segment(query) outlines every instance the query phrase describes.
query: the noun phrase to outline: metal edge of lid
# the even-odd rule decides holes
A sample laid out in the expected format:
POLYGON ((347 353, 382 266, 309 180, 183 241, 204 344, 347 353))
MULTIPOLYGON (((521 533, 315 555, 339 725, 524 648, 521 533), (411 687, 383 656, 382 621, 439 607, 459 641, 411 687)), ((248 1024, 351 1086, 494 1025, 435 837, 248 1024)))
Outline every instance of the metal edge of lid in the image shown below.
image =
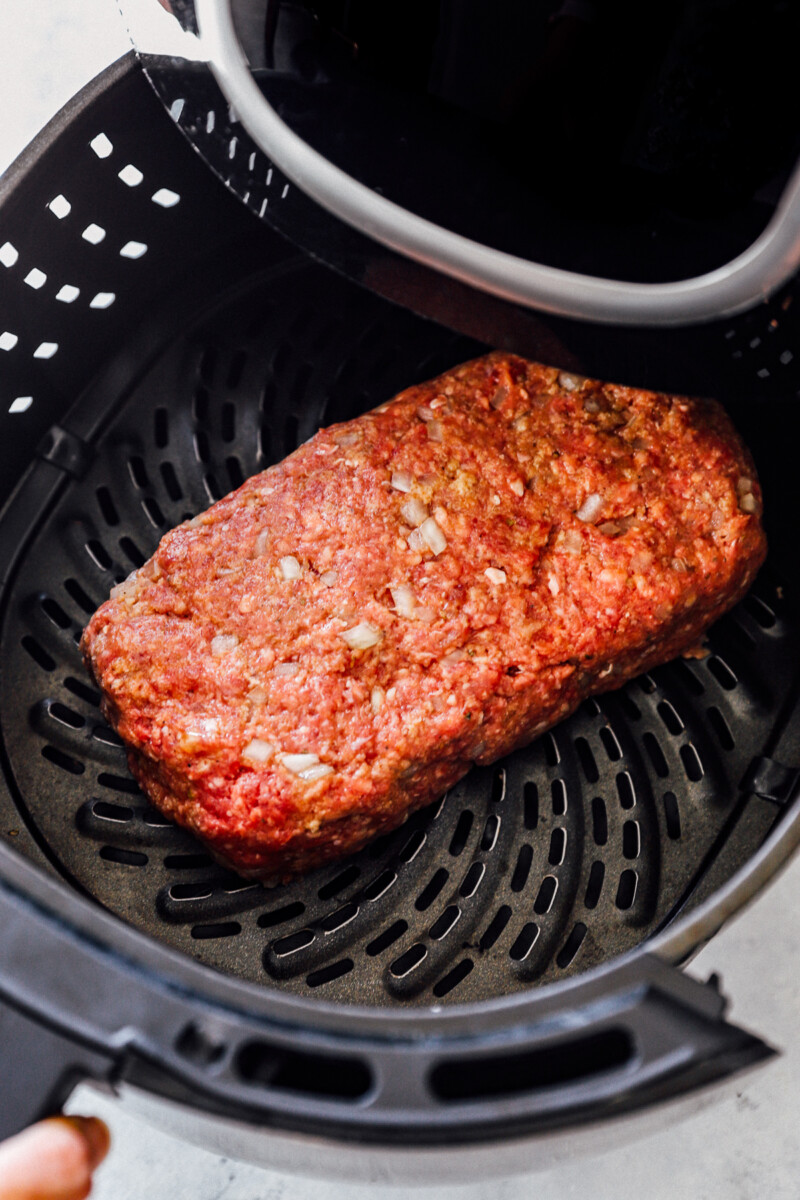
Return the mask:
POLYGON ((562 316, 608 324, 657 327, 688 325, 734 315, 765 299, 800 266, 800 165, 794 170, 771 222, 747 250, 723 266, 694 278, 665 283, 647 284, 604 279, 533 263, 475 242, 413 214, 361 184, 309 146, 283 122, 256 85, 237 35, 229 0, 196 0, 196 16, 208 63, 229 102, 254 139, 299 188, 334 215, 392 249, 438 271, 504 299, 562 316))

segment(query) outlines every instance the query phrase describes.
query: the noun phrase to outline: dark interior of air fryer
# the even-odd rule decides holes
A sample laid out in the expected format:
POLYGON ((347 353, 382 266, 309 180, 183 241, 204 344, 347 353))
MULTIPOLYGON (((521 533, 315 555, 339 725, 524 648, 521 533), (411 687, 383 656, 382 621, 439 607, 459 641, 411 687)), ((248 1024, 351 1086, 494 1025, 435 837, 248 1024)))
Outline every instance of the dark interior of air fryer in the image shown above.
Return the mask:
POLYGON ((466 1002, 506 994, 581 972, 642 942, 715 890, 748 860, 780 816, 779 788, 753 787, 753 774, 788 755, 795 735, 785 721, 797 688, 797 571, 793 543, 794 450, 785 424, 797 387, 790 348, 798 320, 792 285, 735 324, 708 328, 708 341, 740 383, 735 397, 720 393, 756 457, 764 487, 771 557, 750 595, 710 632, 706 658, 676 661, 593 701, 527 748, 490 768, 477 769, 439 801, 354 857, 284 886, 264 890, 217 867, 201 846, 151 808, 128 772, 124 748, 105 723, 78 648, 81 628, 112 587, 152 553, 163 533, 294 449, 321 425, 350 417, 482 350, 481 345, 378 298, 311 260, 257 221, 214 177, 168 120, 138 71, 128 69, 76 113, 41 165, 28 168, 24 206, 7 195, 3 263, 6 361, 14 390, 0 450, 8 489, 18 478, 32 499, 22 523, 18 506, 0 521, 3 542, 18 549, 2 591, 3 762, 10 798, 0 806, 1 833, 27 854, 120 918, 211 967, 267 986, 348 1003, 421 1004, 466 1002))

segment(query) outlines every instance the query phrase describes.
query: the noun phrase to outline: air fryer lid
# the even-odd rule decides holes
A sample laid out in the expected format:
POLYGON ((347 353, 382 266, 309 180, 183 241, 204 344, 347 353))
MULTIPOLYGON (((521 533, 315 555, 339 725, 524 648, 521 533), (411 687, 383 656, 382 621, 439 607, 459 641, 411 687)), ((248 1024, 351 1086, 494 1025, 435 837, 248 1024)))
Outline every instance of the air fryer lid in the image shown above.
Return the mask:
MULTIPOLYGON (((654 933, 664 954, 696 944, 765 879, 792 847, 797 815, 770 833, 794 796, 795 763, 796 621, 792 584, 765 573, 752 597, 715 629, 706 661, 674 664, 585 708, 551 735, 490 771, 476 772, 442 801, 351 861, 268 893, 215 869, 201 849, 151 810, 126 771, 123 750, 101 719, 77 649, 81 626, 112 584, 150 553, 164 530, 288 450, 320 423, 346 416, 478 349, 296 257, 216 184, 168 123, 131 64, 112 70, 63 116, 4 184, 3 304, 10 404, 2 411, 2 478, 19 483, 0 520, 3 779, 0 853, 4 1078, 19 1080, 9 1125, 58 1102, 76 1073, 132 1078, 190 1102, 287 1126, 382 1140, 508 1136, 643 1104, 760 1059, 765 1047, 722 1021, 720 996, 636 951, 654 933), (41 1074, 28 1095, 31 1062, 41 1074)), ((764 471, 768 509, 779 513, 788 472, 764 471)), ((773 558, 794 563, 790 532, 773 528, 773 558)))
MULTIPOLYGON (((618 324, 664 326, 711 319, 743 310, 774 290, 798 265, 797 229, 800 200, 797 111, 791 91, 791 47, 796 44, 797 13, 784 3, 591 4, 575 9, 555 3, 411 3, 401 9, 339 0, 182 0, 171 7, 186 30, 200 33, 189 53, 210 65, 236 115, 225 127, 228 155, 223 177, 243 197, 271 164, 334 216, 408 258, 477 288, 548 312, 618 324), (255 165, 239 142, 243 126, 261 150, 255 165)), ((291 235, 308 248, 319 249, 311 232, 298 221, 291 235)), ((190 134, 204 153, 211 130, 200 128, 190 134)), ((130 6, 135 39, 139 0, 130 6)))

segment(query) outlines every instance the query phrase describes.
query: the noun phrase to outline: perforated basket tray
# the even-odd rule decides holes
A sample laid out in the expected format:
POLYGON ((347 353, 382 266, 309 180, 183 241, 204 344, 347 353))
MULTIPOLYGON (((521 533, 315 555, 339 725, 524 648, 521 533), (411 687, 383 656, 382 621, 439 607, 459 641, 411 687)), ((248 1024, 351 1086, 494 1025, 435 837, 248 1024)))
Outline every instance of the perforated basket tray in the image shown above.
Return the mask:
POLYGON ((435 805, 347 862, 269 892, 224 873, 193 840, 154 812, 129 775, 120 741, 104 724, 77 647, 82 626, 113 585, 152 553, 162 533, 293 449, 321 424, 352 416, 482 348, 361 291, 300 256, 232 204, 207 175, 194 179, 195 160, 170 136, 155 147, 123 120, 115 129, 87 125, 68 176, 48 181, 32 220, 0 252, 25 325, 5 317, 7 357, 27 382, 8 407, 15 454, 43 431, 25 487, 53 488, 47 504, 30 522, 3 594, 3 694, 0 706, 7 773, 22 847, 36 845, 53 869, 111 911, 203 962, 250 980, 362 1004, 486 999, 584 970, 635 946, 729 875, 760 843, 777 814, 773 803, 744 798, 738 787, 753 759, 763 752, 795 682, 795 632, 781 588, 767 570, 750 597, 712 631, 708 659, 671 664, 582 709, 557 729, 493 769, 477 770, 435 805), (86 382, 81 399, 64 417, 58 408, 86 382))

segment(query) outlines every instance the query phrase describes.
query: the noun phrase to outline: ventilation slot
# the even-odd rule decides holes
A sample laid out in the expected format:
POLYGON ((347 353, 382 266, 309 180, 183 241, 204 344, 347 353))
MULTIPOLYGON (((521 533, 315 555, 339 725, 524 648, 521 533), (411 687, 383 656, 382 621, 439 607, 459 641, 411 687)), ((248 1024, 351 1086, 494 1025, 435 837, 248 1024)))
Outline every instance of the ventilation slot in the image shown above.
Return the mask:
POLYGON ((571 964, 582 944, 587 932, 587 926, 579 921, 573 928, 566 942, 556 957, 556 963, 559 968, 564 969, 571 964))
POLYGON ((615 903, 616 907, 623 911, 629 910, 633 905, 636 893, 638 878, 636 872, 631 869, 626 869, 621 873, 615 903))
POLYGON ((436 997, 440 998, 452 991, 469 975, 473 968, 474 964, 471 959, 464 959, 445 976, 434 985, 433 992, 436 997))
POLYGON ((530 780, 524 784, 523 796, 524 804, 524 824, 526 830, 532 831, 537 828, 539 815, 538 792, 537 785, 530 780))
POLYGON ((677 798, 673 792, 669 791, 664 794, 663 799, 666 828, 668 837, 673 840, 679 840, 681 835, 681 830, 680 813, 677 798))
POLYGON ((428 909, 443 889, 449 878, 449 874, 444 868, 440 868, 435 873, 418 897, 414 905, 418 911, 424 911, 428 909))
POLYGON ((263 914, 258 918, 257 923, 260 928, 271 928, 303 915, 305 911, 305 905, 301 902, 297 901, 263 914))
POLYGON ((463 881, 459 890, 460 896, 465 899, 474 895, 480 885, 486 870, 485 864, 481 862, 475 862, 470 867, 463 881))
POLYGON ((307 985, 313 989, 340 978, 352 971, 354 964, 351 959, 345 958, 311 973, 306 978, 307 985))
POLYGON ((596 762, 586 738, 580 737, 575 740, 575 747, 582 770, 585 777, 589 783, 596 783, 599 778, 599 773, 596 762))
POLYGON ((559 817, 564 816, 567 811, 567 794, 565 782, 559 779, 553 782, 551 786, 552 810, 554 816, 559 817))
POLYGON ((550 911, 553 904, 558 886, 558 881, 554 876, 548 875, 543 880, 540 886, 534 905, 534 910, 537 914, 542 915, 550 911))
POLYGON ((317 1050, 313 1053, 304 1053, 259 1041, 253 1041, 244 1045, 236 1055, 235 1068, 240 1078, 247 1084, 312 1096, 329 1097, 345 1101, 359 1099, 369 1091, 372 1085, 371 1072, 365 1063, 355 1058, 330 1056, 317 1050))
POLYGON ((82 775, 85 770, 85 766, 82 762, 63 752, 55 747, 48 744, 41 748, 41 752, 42 756, 54 765, 67 772, 73 775, 82 775))
POLYGON ((642 741, 649 758, 656 773, 660 778, 666 778, 669 774, 669 768, 660 744, 652 732, 647 731, 642 736, 642 741))
POLYGON ((417 943, 412 946, 393 962, 389 968, 392 975, 396 978, 402 978, 406 976, 420 964, 425 959, 427 952, 425 946, 420 943, 417 943))
POLYGON ((443 1102, 458 1102, 513 1096, 536 1091, 544 1087, 549 1090, 584 1079, 621 1070, 631 1061, 634 1051, 629 1034, 614 1029, 543 1048, 462 1061, 450 1060, 435 1067, 431 1075, 431 1088, 435 1096, 443 1102))
POLYGON ((592 910, 596 907, 599 901, 602 889, 605 873, 605 866, 602 861, 596 860, 591 867, 584 902, 586 908, 592 910))
POLYGON ((512 915, 512 910, 509 906, 505 905, 498 910, 480 940, 479 947, 481 951, 485 951, 491 948, 498 939, 506 927, 512 915))
POLYGON ((469 810, 465 809, 460 813, 453 836, 450 843, 449 850, 450 855, 456 857, 460 855, 466 846, 473 823, 474 818, 473 813, 469 810))
POLYGON ((528 923, 522 929, 513 944, 509 952, 510 958, 515 961, 524 961, 530 953, 538 938, 539 934, 539 926, 533 923, 528 923))
POLYGON ((372 957, 379 955, 392 945, 407 932, 408 926, 407 922, 401 919, 395 922, 388 928, 381 933, 366 946, 366 953, 372 957))
POLYGON ((593 839, 596 845, 601 846, 606 845, 608 837, 608 830, 606 806, 604 800, 600 797, 595 797, 592 801, 591 809, 592 813, 593 839))
POLYGON ((434 940, 440 940, 448 934, 460 918, 461 914, 461 910, 455 905, 450 905, 437 919, 431 927, 429 931, 429 936, 434 940))
POLYGON ((148 861, 148 857, 143 853, 112 846, 103 846, 99 852, 99 856, 105 860, 120 865, 139 867, 145 866, 148 861))
POLYGON ((518 856, 516 865, 513 873, 510 885, 512 891, 518 893, 523 890, 528 879, 533 858, 533 852, 532 847, 526 843, 521 846, 518 856))
POLYGON ((194 925, 191 930, 191 935, 193 939, 198 940, 221 939, 236 936, 241 933, 241 925, 235 921, 221 923, 194 925))

